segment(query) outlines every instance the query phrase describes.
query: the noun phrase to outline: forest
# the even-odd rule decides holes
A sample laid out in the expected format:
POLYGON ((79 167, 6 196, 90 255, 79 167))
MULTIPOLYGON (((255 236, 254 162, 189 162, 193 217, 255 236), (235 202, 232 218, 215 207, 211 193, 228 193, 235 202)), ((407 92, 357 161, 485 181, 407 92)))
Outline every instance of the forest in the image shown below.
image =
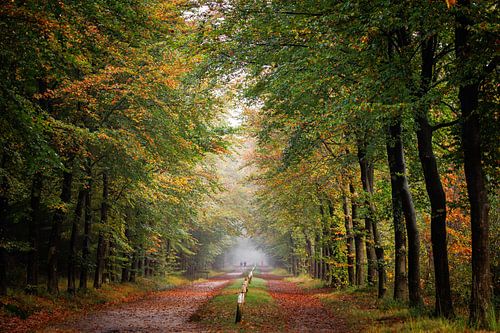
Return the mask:
POLYGON ((269 264, 286 270, 290 276, 307 276, 334 290, 372 290, 373 303, 388 299, 414 311, 447 321, 464 320, 466 329, 499 330, 500 301, 500 179, 499 10, 497 1, 451 0, 402 1, 384 0, 333 1, 317 0, 77 0, 9 1, 0 4, 0 311, 10 310, 9 304, 24 297, 80 297, 109 285, 132 284, 177 274, 193 279, 223 268, 239 236, 249 238, 269 257, 269 264))

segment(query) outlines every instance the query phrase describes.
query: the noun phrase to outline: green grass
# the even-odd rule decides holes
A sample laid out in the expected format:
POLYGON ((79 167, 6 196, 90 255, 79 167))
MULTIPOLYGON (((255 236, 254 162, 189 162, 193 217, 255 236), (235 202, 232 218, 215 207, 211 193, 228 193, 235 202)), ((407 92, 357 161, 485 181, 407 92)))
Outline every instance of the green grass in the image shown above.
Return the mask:
POLYGON ((455 320, 448 320, 440 318, 436 318, 431 315, 432 312, 430 308, 415 309, 410 309, 403 303, 394 301, 389 296, 385 299, 381 301, 377 301, 375 292, 368 290, 361 291, 350 289, 348 290, 336 291, 331 293, 318 295, 324 305, 340 316, 345 320, 347 324, 355 330, 366 332, 445 332, 453 333, 456 332, 471 332, 472 330, 466 326, 467 322, 464 316, 460 313, 455 320))
POLYGON ((243 308, 242 323, 235 324, 236 307, 238 294, 242 285, 243 279, 237 279, 221 291, 219 295, 215 297, 202 307, 191 319, 200 322, 207 330, 215 330, 227 332, 248 332, 269 330, 270 326, 276 330, 283 326, 283 320, 280 316, 278 307, 268 292, 265 280, 254 277, 246 295, 243 308))
POLYGON ((274 268, 273 270, 268 273, 271 274, 279 276, 288 276, 290 275, 286 269, 282 268, 274 268))
POLYGON ((310 275, 304 274, 302 274, 296 277, 291 277, 285 278, 285 281, 296 283, 300 288, 309 290, 314 289, 319 289, 325 287, 325 282, 319 279, 314 279, 309 276, 310 275))

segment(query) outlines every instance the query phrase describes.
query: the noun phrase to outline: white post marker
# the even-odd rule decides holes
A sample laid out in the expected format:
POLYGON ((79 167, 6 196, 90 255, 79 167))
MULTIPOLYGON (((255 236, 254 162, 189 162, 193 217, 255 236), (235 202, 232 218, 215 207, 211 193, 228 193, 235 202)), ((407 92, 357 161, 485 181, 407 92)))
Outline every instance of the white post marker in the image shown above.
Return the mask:
POLYGON ((243 304, 245 300, 245 294, 244 292, 240 292, 238 296, 238 304, 243 304))
POLYGON ((253 276, 253 272, 255 268, 255 266, 254 266, 249 273, 247 277, 245 277, 242 286, 241 290, 238 295, 237 304, 235 323, 241 322, 243 304, 245 303, 245 296, 248 291, 248 285, 249 285, 251 281, 253 276))

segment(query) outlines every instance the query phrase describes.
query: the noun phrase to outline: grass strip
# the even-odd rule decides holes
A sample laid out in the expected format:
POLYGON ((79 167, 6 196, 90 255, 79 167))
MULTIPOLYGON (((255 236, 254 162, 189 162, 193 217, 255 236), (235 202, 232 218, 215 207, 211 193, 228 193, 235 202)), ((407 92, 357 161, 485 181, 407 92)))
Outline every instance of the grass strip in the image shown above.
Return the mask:
POLYGON ((237 279, 221 291, 221 293, 202 306, 191 319, 198 322, 208 331, 241 332, 270 331, 278 331, 284 327, 284 321, 279 311, 279 307, 268 292, 266 281, 262 279, 254 277, 252 280, 245 298, 242 320, 239 324, 235 324, 236 305, 238 294, 241 289, 243 279, 237 279))

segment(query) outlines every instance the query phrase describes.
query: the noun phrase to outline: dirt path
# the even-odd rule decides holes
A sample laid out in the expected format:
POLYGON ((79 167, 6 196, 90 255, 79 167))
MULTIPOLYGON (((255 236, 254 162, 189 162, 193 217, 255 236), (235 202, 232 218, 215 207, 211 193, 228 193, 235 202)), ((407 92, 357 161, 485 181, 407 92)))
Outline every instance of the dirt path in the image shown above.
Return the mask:
POLYGON ((267 279, 270 294, 277 302, 281 307, 285 319, 287 332, 334 332, 339 333, 351 331, 342 318, 327 310, 313 292, 309 292, 301 289, 293 283, 284 281, 280 279, 272 279, 267 279))
POLYGON ((84 316, 75 322, 62 324, 45 330, 42 332, 99 332, 103 333, 120 332, 197 332, 201 331, 197 324, 188 320, 203 303, 207 301, 220 291, 230 280, 224 279, 218 279, 189 285, 157 293, 138 301, 122 304, 118 306, 84 316))

